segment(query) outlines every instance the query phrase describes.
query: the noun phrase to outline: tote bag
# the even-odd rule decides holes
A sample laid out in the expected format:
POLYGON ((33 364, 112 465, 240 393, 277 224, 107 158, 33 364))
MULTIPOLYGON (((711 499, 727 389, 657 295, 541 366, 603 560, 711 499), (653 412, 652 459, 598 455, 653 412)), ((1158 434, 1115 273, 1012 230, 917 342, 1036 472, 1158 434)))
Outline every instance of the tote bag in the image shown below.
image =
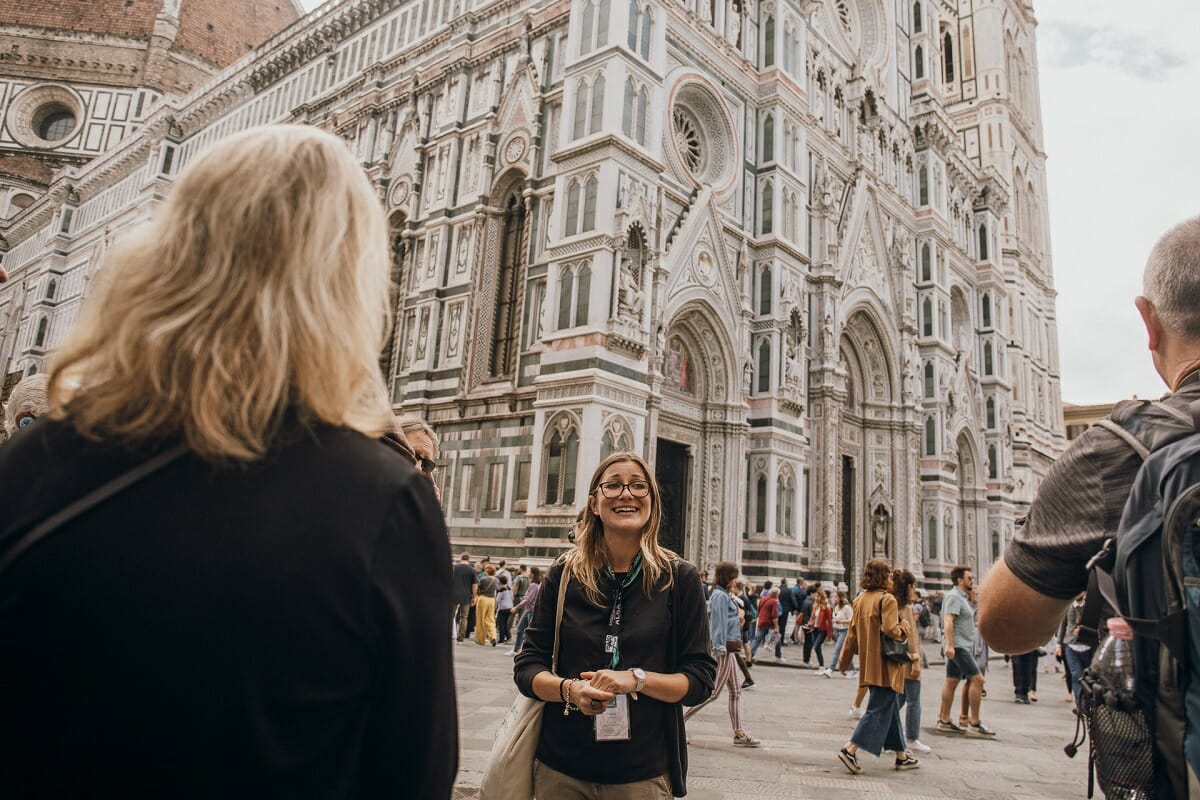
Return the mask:
MULTIPOLYGON (((519 694, 501 722, 482 778, 479 796, 481 800, 525 800, 533 797, 533 767, 542 721, 544 701, 519 694)), ((557 673, 560 628, 570 572, 564 567, 557 597, 551 672, 557 673)))

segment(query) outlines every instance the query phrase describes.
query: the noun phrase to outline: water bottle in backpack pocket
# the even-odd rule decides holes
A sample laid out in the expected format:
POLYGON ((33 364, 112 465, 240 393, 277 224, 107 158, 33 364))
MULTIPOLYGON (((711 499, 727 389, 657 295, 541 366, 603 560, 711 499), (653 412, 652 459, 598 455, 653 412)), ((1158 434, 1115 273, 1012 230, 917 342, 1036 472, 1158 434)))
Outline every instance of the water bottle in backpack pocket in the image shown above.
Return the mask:
POLYGON ((1136 697, 1136 669, 1133 662, 1132 631, 1122 619, 1109 619, 1109 636, 1103 640, 1091 664, 1080 677, 1082 712, 1090 735, 1089 770, 1093 772, 1108 800, 1151 800, 1154 796, 1154 765, 1153 742, 1147 717, 1136 697))

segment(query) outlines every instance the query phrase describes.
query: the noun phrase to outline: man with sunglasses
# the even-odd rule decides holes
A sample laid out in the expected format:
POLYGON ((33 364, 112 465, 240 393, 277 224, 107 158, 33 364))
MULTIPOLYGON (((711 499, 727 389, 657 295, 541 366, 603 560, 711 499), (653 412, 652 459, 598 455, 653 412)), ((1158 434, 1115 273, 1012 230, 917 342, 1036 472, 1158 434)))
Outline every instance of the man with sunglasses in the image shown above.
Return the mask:
POLYGON ((441 501, 440 487, 437 483, 435 473, 437 469, 436 454, 439 441, 437 435, 427 423, 415 417, 403 417, 398 420, 398 426, 403 433, 415 455, 417 466, 433 483, 436 497, 441 501))

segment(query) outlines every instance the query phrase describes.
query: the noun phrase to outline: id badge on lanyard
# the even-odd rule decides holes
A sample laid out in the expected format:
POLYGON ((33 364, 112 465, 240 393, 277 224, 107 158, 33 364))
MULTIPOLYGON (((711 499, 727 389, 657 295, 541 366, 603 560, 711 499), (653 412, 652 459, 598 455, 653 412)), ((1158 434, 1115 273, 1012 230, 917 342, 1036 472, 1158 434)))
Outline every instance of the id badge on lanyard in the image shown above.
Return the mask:
MULTIPOLYGON (((613 594, 613 606, 610 613, 609 628, 605 636, 605 652, 611 655, 608 668, 616 670, 620 660, 620 631, 622 623, 623 593, 637 578, 641 571, 641 553, 635 557, 628 576, 623 583, 618 583, 615 575, 609 567, 604 572, 609 579, 613 594)), ((596 742, 621 741, 629 741, 631 737, 630 709, 627 695, 618 694, 610 701, 604 712, 594 717, 594 737, 596 742)))

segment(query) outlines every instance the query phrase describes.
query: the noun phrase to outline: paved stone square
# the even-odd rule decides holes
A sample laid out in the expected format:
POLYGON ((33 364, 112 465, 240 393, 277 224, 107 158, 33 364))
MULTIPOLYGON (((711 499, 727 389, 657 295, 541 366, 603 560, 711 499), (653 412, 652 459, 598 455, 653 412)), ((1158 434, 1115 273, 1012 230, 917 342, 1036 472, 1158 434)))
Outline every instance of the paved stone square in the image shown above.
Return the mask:
MULTIPOLYGON (((1012 702, 1011 673, 1002 659, 993 659, 988 674, 989 697, 984 700, 983 720, 999 734, 994 741, 931 734, 945 669, 933 664, 923 677, 923 741, 935 750, 921 757, 921 769, 899 773, 891 768, 891 756, 862 756, 863 775, 850 776, 834 755, 854 728, 848 713, 856 682, 837 676, 829 680, 808 669, 763 664, 753 669, 757 687, 743 693, 742 709, 746 729, 763 743, 758 749, 733 748, 726 702, 722 697, 689 722, 689 797, 693 800, 850 800, 919 800, 956 797, 965 800, 1013 800, 1082 798, 1086 797, 1086 751, 1071 760, 1062 751, 1076 728, 1061 674, 1039 674, 1039 703, 1019 706, 1012 702)), ((503 654, 507 646, 481 647, 469 641, 455 647, 461 750, 456 798, 474 798, 497 725, 516 693, 511 677, 512 659, 503 654)), ((800 661, 800 647, 784 648, 787 666, 800 661)))

